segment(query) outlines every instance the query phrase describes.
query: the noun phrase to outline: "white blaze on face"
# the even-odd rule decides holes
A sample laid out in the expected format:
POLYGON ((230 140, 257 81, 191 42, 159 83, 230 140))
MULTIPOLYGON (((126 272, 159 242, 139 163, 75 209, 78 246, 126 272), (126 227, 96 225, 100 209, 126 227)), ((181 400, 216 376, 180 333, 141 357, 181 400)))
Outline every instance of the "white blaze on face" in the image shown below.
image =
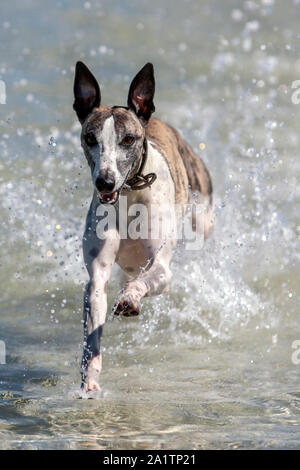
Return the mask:
POLYGON ((117 139, 117 135, 115 129, 114 117, 110 116, 104 123, 99 144, 101 149, 100 155, 95 155, 95 166, 93 174, 93 182, 95 182, 100 173, 108 171, 114 175, 116 183, 116 187, 122 183, 122 178, 119 171, 117 167, 117 160, 122 158, 124 152, 118 144, 117 139))

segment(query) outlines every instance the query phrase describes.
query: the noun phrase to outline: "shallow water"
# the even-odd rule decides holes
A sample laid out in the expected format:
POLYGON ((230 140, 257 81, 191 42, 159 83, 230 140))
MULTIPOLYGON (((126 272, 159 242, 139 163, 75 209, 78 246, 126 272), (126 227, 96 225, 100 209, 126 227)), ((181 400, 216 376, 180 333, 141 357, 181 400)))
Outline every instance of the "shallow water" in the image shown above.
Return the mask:
MULTIPOLYGON (((0 105, 1 281, 0 339, 6 343, 6 365, 0 365, 0 448, 97 449, 300 448, 300 395, 299 380, 300 367, 292 359, 294 341, 300 340, 298 300, 299 290, 299 188, 299 105, 292 103, 292 81, 300 79, 298 1, 180 1, 50 1, 25 0, 21 2, 5 2, 1 7, 0 40, 0 77, 6 84, 7 101, 0 105), (78 399, 82 328, 81 320, 83 287, 87 279, 81 253, 81 238, 91 193, 90 175, 79 145, 79 128, 72 107, 73 66, 78 58, 86 62, 100 80, 104 104, 125 104, 130 80, 143 64, 152 60, 156 71, 156 115, 177 127, 205 161, 211 173, 216 195, 217 226, 214 234, 197 257, 178 248, 172 267, 174 275, 168 296, 145 300, 141 317, 114 319, 109 313, 103 339, 104 365, 101 380, 103 395, 92 400, 78 399)), ((109 288, 110 307, 121 287, 121 275, 116 267, 109 288)))

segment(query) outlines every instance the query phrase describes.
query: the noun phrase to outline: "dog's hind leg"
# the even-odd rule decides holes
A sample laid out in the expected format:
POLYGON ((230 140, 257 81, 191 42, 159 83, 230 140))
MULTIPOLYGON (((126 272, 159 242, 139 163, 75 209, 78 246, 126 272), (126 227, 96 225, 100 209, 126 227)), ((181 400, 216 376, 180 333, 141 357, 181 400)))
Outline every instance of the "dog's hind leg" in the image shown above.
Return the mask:
POLYGON ((215 218, 213 198, 212 195, 210 197, 204 196, 197 192, 198 193, 194 193, 193 197, 190 196, 189 201, 192 205, 192 225, 193 231, 195 231, 206 239, 210 236, 214 229, 215 223, 215 218))

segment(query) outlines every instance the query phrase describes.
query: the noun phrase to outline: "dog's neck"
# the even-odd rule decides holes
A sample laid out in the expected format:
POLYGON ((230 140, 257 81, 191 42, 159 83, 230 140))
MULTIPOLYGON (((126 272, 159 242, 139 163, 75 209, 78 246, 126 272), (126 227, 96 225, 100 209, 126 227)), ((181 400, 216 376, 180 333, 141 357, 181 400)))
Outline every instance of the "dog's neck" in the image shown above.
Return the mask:
POLYGON ((131 190, 140 190, 152 185, 156 178, 156 173, 150 173, 143 176, 143 171, 146 164, 148 153, 148 144, 147 139, 148 138, 144 137, 143 146, 143 150, 141 160, 137 172, 131 177, 126 181, 126 186, 130 186, 131 190))

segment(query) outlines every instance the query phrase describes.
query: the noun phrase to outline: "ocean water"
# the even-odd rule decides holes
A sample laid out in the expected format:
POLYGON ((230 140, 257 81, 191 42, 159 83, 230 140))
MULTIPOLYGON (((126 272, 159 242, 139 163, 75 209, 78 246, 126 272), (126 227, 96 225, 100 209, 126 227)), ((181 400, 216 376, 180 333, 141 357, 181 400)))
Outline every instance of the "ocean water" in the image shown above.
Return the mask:
POLYGON ((299 320, 299 143, 299 106, 294 82, 300 79, 299 33, 298 22, 300 7, 299 0, 213 1, 80 0, 3 2, 0 23, 0 80, 5 84, 6 100, 0 104, 0 152, 1 288, 0 339, 6 345, 6 364, 0 364, 0 449, 221 449, 272 448, 291 449, 300 447, 300 367, 296 341, 300 341, 299 320), (103 340, 102 396, 90 400, 78 399, 82 342, 82 296, 87 277, 81 253, 81 238, 92 191, 89 171, 79 144, 80 127, 72 110, 74 66, 77 60, 83 60, 100 80, 103 104, 125 104, 131 79, 148 60, 154 63, 157 87, 155 99, 156 115, 176 127, 204 160, 213 178, 217 221, 215 232, 196 256, 178 247, 172 265, 173 277, 168 295, 145 299, 140 317, 116 319, 109 313, 122 284, 121 270, 115 269, 109 287, 109 307, 103 340))

